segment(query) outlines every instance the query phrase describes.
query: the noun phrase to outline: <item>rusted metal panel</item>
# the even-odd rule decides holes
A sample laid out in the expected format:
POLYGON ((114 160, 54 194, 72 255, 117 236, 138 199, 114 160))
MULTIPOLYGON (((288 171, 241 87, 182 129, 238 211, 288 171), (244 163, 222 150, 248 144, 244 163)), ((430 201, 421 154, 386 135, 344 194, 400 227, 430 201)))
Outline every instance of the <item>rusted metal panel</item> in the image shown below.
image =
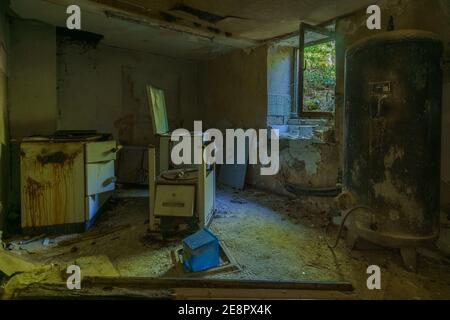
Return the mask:
POLYGON ((439 228, 440 154, 442 80, 441 61, 443 45, 433 34, 417 31, 396 31, 376 36, 354 45, 347 51, 345 101, 345 155, 344 180, 345 188, 357 197, 358 203, 372 208, 374 213, 359 213, 354 215, 354 223, 360 234, 372 241, 397 247, 412 245, 436 238, 439 228))
POLYGON ((118 150, 117 144, 115 140, 107 140, 109 141, 94 142, 90 142, 86 143, 86 162, 89 163, 100 162, 104 162, 114 160, 116 160, 116 154, 118 150))
POLYGON ((21 144, 21 190, 22 204, 21 223, 23 228, 33 228, 47 226, 80 223, 85 222, 85 201, 84 148, 84 143, 59 143, 37 142, 26 142, 21 144))
POLYGON ((86 164, 86 192, 88 196, 100 193, 111 191, 115 190, 115 180, 116 180, 114 171, 115 167, 115 162, 112 160, 107 162, 91 163, 86 164))

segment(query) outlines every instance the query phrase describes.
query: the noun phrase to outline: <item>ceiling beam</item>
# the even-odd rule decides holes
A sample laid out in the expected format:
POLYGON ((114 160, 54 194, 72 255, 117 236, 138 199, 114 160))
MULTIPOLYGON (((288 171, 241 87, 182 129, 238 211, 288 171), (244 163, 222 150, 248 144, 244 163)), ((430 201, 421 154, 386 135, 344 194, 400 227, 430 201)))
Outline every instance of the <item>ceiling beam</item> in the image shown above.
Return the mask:
POLYGON ((212 41, 232 47, 243 48, 251 46, 257 46, 259 42, 250 39, 235 37, 232 34, 210 25, 195 22, 164 12, 149 9, 139 5, 117 0, 89 0, 89 2, 95 3, 105 7, 104 12, 108 17, 118 19, 124 20, 129 22, 142 24, 151 27, 159 28, 208 39, 212 41))

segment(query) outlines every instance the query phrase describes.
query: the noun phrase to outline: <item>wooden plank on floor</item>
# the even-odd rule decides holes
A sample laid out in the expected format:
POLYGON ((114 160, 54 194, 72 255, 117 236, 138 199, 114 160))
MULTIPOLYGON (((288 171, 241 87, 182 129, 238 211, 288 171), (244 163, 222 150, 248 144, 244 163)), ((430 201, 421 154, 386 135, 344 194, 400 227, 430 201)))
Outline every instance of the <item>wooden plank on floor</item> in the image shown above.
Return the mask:
POLYGON ((356 294, 336 291, 296 290, 268 289, 250 289, 190 288, 160 289, 147 289, 129 288, 109 287, 105 288, 101 287, 82 288, 81 290, 69 290, 64 286, 60 285, 35 283, 14 292, 14 299, 23 299, 43 300, 47 299, 70 300, 74 299, 78 300, 103 299, 139 299, 150 300, 160 299, 171 300, 245 300, 278 300, 295 299, 297 300, 314 299, 352 300, 357 298, 356 294))
POLYGON ((95 239, 103 237, 125 229, 131 227, 130 223, 129 224, 121 225, 108 228, 104 228, 102 229, 96 230, 83 234, 82 235, 71 239, 59 241, 57 245, 61 247, 62 246, 67 246, 75 244, 83 241, 95 239))
POLYGON ((177 300, 288 300, 319 300, 323 299, 330 300, 352 300, 356 299, 356 295, 352 293, 342 292, 338 291, 296 290, 268 289, 227 289, 181 288, 176 288, 174 291, 174 295, 177 300))
POLYGON ((135 277, 86 277, 83 282, 86 285, 96 286, 100 285, 116 287, 142 288, 143 289, 156 288, 160 289, 167 288, 204 288, 237 289, 269 289, 292 290, 312 290, 335 291, 350 292, 354 290, 353 285, 349 282, 319 281, 273 281, 221 279, 208 279, 186 278, 157 278, 135 277))
POLYGON ((142 290, 123 288, 102 288, 98 287, 92 288, 83 288, 80 290, 68 290, 66 286, 62 285, 39 283, 34 283, 15 291, 12 299, 21 300, 45 300, 49 299, 68 300, 82 300, 115 299, 152 300, 165 299, 163 300, 176 299, 173 290, 142 290))

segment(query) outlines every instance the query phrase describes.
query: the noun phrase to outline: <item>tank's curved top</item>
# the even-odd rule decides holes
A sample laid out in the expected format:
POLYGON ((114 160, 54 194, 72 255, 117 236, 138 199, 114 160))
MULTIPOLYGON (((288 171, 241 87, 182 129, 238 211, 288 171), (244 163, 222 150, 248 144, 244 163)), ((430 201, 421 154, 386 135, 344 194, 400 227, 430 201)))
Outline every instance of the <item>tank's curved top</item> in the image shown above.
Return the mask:
POLYGON ((404 30, 400 30, 383 32, 357 41, 348 47, 346 51, 347 54, 351 53, 351 52, 360 48, 381 43, 395 42, 408 41, 429 41, 442 43, 442 41, 438 35, 432 32, 425 31, 421 30, 406 29, 404 30))

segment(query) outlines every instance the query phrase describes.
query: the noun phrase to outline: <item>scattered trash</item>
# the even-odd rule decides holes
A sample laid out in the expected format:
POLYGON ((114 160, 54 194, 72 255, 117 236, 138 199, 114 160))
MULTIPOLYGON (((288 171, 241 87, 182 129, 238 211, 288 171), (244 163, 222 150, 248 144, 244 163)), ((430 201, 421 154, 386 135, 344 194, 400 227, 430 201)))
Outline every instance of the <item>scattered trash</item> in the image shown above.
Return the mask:
POLYGON ((228 248, 223 241, 219 241, 219 246, 220 266, 216 267, 204 271, 198 272, 192 272, 186 271, 183 267, 179 268, 177 267, 183 265, 183 250, 181 247, 180 249, 171 251, 171 259, 174 266, 175 272, 179 272, 175 275, 178 277, 180 276, 187 277, 194 277, 198 278, 206 276, 210 276, 216 274, 220 274, 241 271, 242 269, 241 267, 230 252, 228 248))
POLYGON ((38 267, 36 264, 29 262, 18 256, 0 249, 0 273, 2 273, 9 277, 15 274, 19 273, 32 271, 38 267))
POLYGON ((13 242, 11 242, 9 243, 4 245, 5 250, 10 251, 16 250, 21 248, 20 247, 17 243, 13 242))
POLYGON ((46 236, 45 234, 41 234, 41 235, 36 236, 29 239, 19 241, 19 245, 25 245, 41 239, 45 237, 46 236))
POLYGON ((203 229, 183 240, 183 265, 186 270, 193 272, 203 271, 220 265, 219 250, 219 242, 216 236, 206 228, 203 229))
POLYGON ((81 236, 66 240, 60 241, 57 246, 66 246, 75 244, 82 241, 96 239, 96 238, 100 238, 125 229, 131 227, 131 225, 129 224, 125 224, 103 229, 104 230, 98 230, 86 233, 81 235, 81 236))
POLYGON ((73 262, 80 267, 82 271, 82 277, 89 276, 110 276, 108 277, 121 276, 117 270, 113 265, 110 260, 108 256, 104 255, 99 255, 97 256, 84 256, 77 259, 73 262))

